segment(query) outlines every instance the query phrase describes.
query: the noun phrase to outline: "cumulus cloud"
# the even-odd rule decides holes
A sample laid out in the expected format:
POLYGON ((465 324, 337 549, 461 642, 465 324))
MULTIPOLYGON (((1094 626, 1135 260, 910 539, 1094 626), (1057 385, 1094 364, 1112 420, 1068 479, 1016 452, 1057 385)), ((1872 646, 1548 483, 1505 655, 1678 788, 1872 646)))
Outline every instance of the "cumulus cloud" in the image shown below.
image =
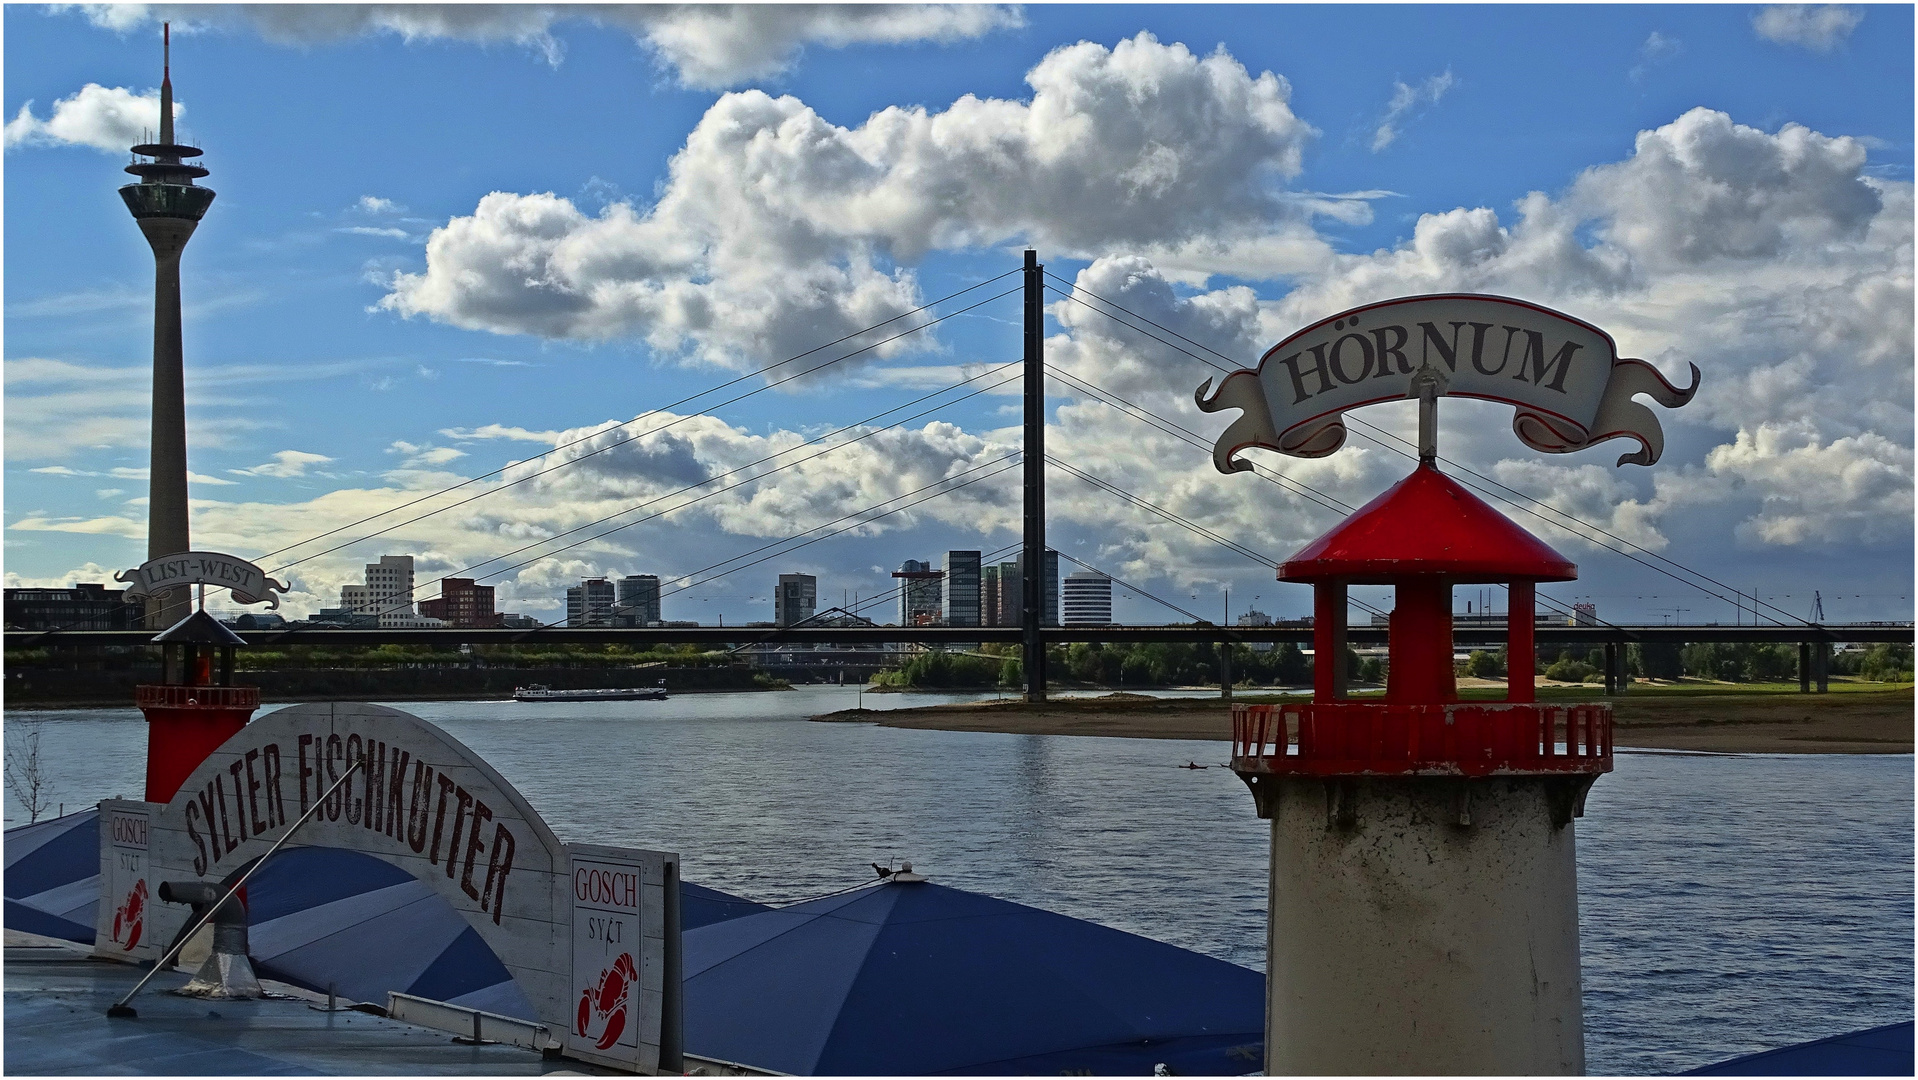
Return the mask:
MULTIPOLYGON (((125 153, 129 147, 153 136, 160 126, 159 93, 157 89, 138 94, 124 87, 106 87, 90 82, 74 94, 57 100, 44 121, 33 113, 33 101, 26 102, 4 128, 5 147, 79 145, 115 153, 125 153)), ((176 120, 186 112, 184 104, 176 100, 174 106, 176 120)))
POLYGON ((1436 104, 1457 82, 1450 68, 1440 74, 1428 77, 1415 87, 1400 81, 1394 82, 1394 92, 1385 112, 1374 129, 1369 148, 1375 153, 1382 151, 1395 141, 1407 116, 1418 106, 1436 104))
MULTIPOLYGON (((1912 188, 1867 177, 1862 143, 1788 124, 1773 135, 1734 122, 1723 114, 1698 108, 1639 136, 1629 158, 1586 170, 1558 197, 1536 192, 1519 200, 1510 222, 1489 208, 1463 208, 1421 216, 1409 241, 1392 249, 1348 257, 1267 307, 1267 319, 1285 329, 1381 296, 1456 290, 1524 295, 1612 331, 1625 355, 1642 356, 1681 380, 1692 362, 1705 372, 1704 389, 1690 406, 1664 416, 1667 427, 1703 429, 1687 439, 1728 439, 1691 464, 1670 460, 1657 481, 1663 494, 1624 500, 1620 491, 1592 489, 1577 461, 1540 460, 1518 472, 1513 486, 1548 499, 1585 488, 1595 493, 1579 514, 1602 523, 1601 504, 1617 505, 1610 528, 1656 550, 1661 518, 1693 508, 1706 492, 1740 523, 1739 537, 1758 546, 1823 542, 1841 534, 1860 544, 1894 543, 1910 535, 1912 357, 1912 188)), ((1496 465, 1511 447, 1496 425, 1448 427, 1447 442, 1464 460, 1496 465)))
POLYGON ((860 44, 949 43, 1024 24, 1016 8, 998 5, 952 4, 792 5, 528 5, 520 4, 448 5, 361 4, 204 6, 194 5, 87 4, 78 6, 95 25, 122 33, 165 18, 181 29, 251 30, 271 42, 298 45, 332 42, 360 36, 390 34, 409 42, 446 40, 482 44, 510 43, 531 49, 556 66, 565 52, 554 32, 561 23, 576 22, 628 31, 686 86, 717 89, 787 71, 807 46, 843 47, 860 44))
POLYGON ((1086 42, 1054 50, 1029 72, 1030 102, 963 97, 942 112, 892 106, 851 129, 829 123, 800 100, 750 91, 725 95, 706 113, 672 161, 662 194, 650 208, 615 202, 593 216, 557 195, 494 192, 429 237, 424 271, 395 274, 382 308, 468 328, 560 338, 641 337, 658 350, 733 369, 768 364, 907 311, 920 301, 915 275, 903 267, 931 250, 982 246, 1023 239, 1066 253, 1177 246, 1254 229, 1268 235, 1310 217, 1277 188, 1299 171, 1301 150, 1313 131, 1289 110, 1289 85, 1269 71, 1255 77, 1223 51, 1203 57, 1143 34, 1110 48, 1086 42))
POLYGON ((1753 28, 1760 37, 1779 44, 1800 46, 1821 54, 1829 54, 1845 42, 1864 18, 1863 8, 1846 5, 1819 5, 1781 4, 1762 7, 1752 18, 1753 28))
POLYGON ((4 574, 4 587, 9 589, 16 588, 69 588, 80 582, 111 584, 119 570, 107 568, 93 562, 88 562, 63 574, 50 577, 28 577, 9 571, 4 574))

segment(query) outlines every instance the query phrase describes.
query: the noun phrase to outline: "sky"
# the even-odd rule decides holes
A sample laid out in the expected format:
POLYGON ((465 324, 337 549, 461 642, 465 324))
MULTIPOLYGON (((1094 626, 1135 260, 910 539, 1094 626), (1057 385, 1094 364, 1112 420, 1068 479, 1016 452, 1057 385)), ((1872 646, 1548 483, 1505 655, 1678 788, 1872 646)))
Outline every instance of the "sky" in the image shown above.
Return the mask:
POLYGON ((103 4, 5 7, 5 576, 8 586, 101 581, 144 560, 152 257, 117 196, 128 146, 157 124, 161 19, 174 20, 173 78, 182 139, 204 148, 215 200, 182 263, 194 546, 253 558, 291 584, 286 613, 314 612, 381 554, 414 554, 423 599, 443 575, 495 584, 500 609, 555 619, 581 577, 660 574, 666 619, 764 621, 778 573, 817 574, 821 606, 888 593, 900 562, 1019 544, 1019 443, 1017 266, 1029 244, 1052 275, 1047 310, 1049 542, 1070 560, 1115 575, 1121 622, 1308 613, 1308 589, 1275 581, 1274 566, 1407 473, 1412 462, 1364 426, 1410 435, 1409 403, 1361 409, 1344 449, 1318 460, 1248 452, 1270 478, 1217 472, 1209 448, 1235 414, 1199 412, 1193 391, 1310 323, 1366 302, 1447 290, 1516 296, 1592 323, 1681 385, 1701 370, 1696 399, 1658 414, 1667 446, 1655 466, 1614 465, 1627 443, 1547 456, 1513 436, 1510 406, 1451 398, 1440 407, 1440 453, 1534 502, 1498 506, 1580 565, 1580 580, 1540 590, 1617 622, 1748 621, 1752 593, 1777 617, 1809 615, 1815 590, 1830 621, 1911 619, 1913 564, 1913 15, 1911 6, 1662 6, 188 7, 103 4), (1098 297, 1176 333, 1174 349, 1100 314, 1098 297))

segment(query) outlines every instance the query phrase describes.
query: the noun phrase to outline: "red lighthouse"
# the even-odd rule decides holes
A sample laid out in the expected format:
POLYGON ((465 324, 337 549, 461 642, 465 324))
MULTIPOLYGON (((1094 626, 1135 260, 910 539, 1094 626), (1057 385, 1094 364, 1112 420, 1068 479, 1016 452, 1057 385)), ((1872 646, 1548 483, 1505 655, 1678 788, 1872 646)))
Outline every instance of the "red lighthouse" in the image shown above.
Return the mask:
POLYGON ((1445 475, 1426 456, 1416 471, 1279 567, 1280 580, 1311 583, 1315 591, 1315 694, 1310 704, 1235 707, 1233 766, 1253 791, 1259 815, 1272 821, 1266 1072, 1280 1074, 1424 1073, 1575 1074, 1584 1071, 1573 822, 1596 775, 1612 769, 1610 705, 1535 703, 1532 678, 1534 583, 1574 579, 1575 566, 1445 475), (1454 677, 1450 589, 1468 583, 1508 585, 1510 688, 1505 701, 1460 702, 1454 677), (1397 594, 1389 628, 1389 674, 1385 698, 1347 699, 1344 684, 1346 591, 1351 584, 1392 585, 1397 594))
POLYGON ((1679 408, 1698 391, 1699 370, 1682 390, 1643 360, 1620 356, 1610 335, 1583 320, 1511 297, 1445 292, 1369 303, 1314 322, 1270 348, 1257 366, 1199 386, 1194 401, 1203 412, 1240 411, 1214 444, 1214 465, 1227 474, 1253 468, 1237 455, 1254 446, 1303 459, 1329 456, 1345 442, 1344 412, 1388 400, 1419 399, 1419 468, 1279 567, 1279 578, 1315 588, 1315 692, 1310 703, 1235 708, 1233 767, 1253 791, 1259 815, 1271 822, 1266 1072, 1290 1074, 1579 1074, 1584 1065, 1573 822, 1593 781, 1612 767, 1611 710, 1606 703, 1538 704, 1533 685, 1535 584, 1576 578, 1575 566, 1436 469, 1437 398, 1458 396, 1513 405, 1513 434, 1540 453, 1575 453, 1618 438, 1639 444, 1616 464, 1654 465, 1664 447, 1659 418, 1638 399, 1679 408), (1504 701, 1460 701, 1454 677, 1451 588, 1471 583, 1507 586, 1510 684, 1504 701), (1351 700, 1345 686, 1347 589, 1354 584, 1393 586, 1387 693, 1351 700))

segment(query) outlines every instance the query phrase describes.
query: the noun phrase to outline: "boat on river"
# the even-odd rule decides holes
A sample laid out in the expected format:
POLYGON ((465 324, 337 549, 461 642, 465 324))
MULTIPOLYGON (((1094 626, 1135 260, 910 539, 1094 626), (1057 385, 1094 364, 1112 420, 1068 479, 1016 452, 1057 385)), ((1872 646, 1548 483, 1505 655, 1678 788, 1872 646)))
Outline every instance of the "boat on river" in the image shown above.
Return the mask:
POLYGON ((657 700, 665 700, 668 695, 663 680, 656 687, 634 688, 613 688, 556 690, 541 684, 515 688, 514 700, 524 702, 571 702, 657 700))

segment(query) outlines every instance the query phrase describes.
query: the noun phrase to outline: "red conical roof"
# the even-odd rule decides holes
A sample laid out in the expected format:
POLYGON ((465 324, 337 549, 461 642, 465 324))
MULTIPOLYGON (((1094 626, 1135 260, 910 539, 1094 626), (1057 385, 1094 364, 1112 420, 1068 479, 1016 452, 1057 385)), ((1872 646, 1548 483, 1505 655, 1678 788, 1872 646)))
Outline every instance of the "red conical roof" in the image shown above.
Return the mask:
POLYGON ((1575 565, 1431 465, 1422 465, 1412 474, 1364 506, 1278 567, 1280 581, 1309 581, 1338 578, 1357 583, 1384 584, 1409 575, 1441 575, 1459 582, 1556 581, 1576 579, 1575 565))

